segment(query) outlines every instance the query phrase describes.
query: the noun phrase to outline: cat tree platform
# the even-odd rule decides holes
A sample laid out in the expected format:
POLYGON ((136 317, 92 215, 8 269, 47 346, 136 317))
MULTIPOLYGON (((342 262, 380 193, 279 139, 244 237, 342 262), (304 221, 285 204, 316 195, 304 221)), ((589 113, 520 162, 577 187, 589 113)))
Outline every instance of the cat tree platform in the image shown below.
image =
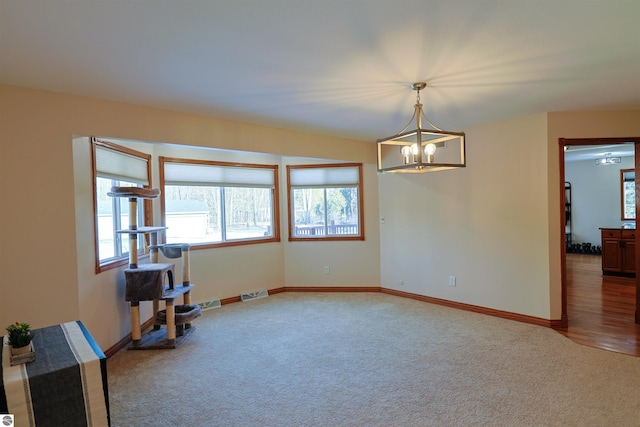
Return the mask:
POLYGON ((125 269, 126 286, 125 299, 131 303, 132 311, 132 345, 128 348, 141 350, 154 349, 169 349, 176 348, 195 328, 189 323, 195 318, 201 315, 201 307, 189 304, 189 295, 193 284, 173 286, 174 264, 157 263, 140 265, 136 269, 125 269), (139 305, 141 301, 154 301, 154 329, 142 335, 140 330, 139 305), (183 305, 176 305, 175 300, 181 297, 185 300, 183 305), (165 310, 158 310, 160 300, 165 302, 165 310), (166 332, 160 329, 160 325, 166 325, 166 332))

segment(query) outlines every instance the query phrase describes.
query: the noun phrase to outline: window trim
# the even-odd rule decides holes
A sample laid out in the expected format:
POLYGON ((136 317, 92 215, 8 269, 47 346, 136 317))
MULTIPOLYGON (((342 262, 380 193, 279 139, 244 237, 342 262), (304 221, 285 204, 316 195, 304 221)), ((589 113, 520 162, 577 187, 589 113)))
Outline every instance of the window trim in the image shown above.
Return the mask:
MULTIPOLYGON (((272 189, 273 217, 273 236, 265 238, 255 238, 239 239, 221 242, 190 243, 191 250, 195 250, 256 244, 280 242, 280 215, 278 165, 241 163, 239 162, 229 162, 209 160, 180 158, 174 157, 158 156, 160 184, 161 191, 160 198, 161 225, 166 226, 165 178, 164 163, 178 163, 200 165, 218 167, 228 167, 262 169, 272 169, 274 176, 274 184, 272 189)), ((166 232, 161 240, 166 243, 166 232)), ((246 188, 254 188, 252 187, 246 186, 246 188)))
MULTIPOLYGON (((293 165, 287 165, 287 192, 288 214, 288 241, 292 242, 313 241, 365 241, 364 212, 363 171, 362 163, 332 163, 330 164, 315 164, 293 165), (294 225, 292 207, 293 209, 291 178, 291 170, 298 169, 317 169, 336 168, 339 167, 358 167, 358 207, 359 235, 345 236, 337 236, 335 235, 323 237, 303 237, 295 236, 293 232, 294 225)), ((317 188, 328 188, 329 186, 317 188)))
MULTIPOLYGON (((119 152, 124 154, 142 158, 147 162, 147 167, 148 183, 152 182, 151 160, 152 156, 150 154, 142 152, 126 147, 107 141, 93 137, 91 138, 92 166, 92 176, 93 184, 92 188, 93 200, 94 234, 94 240, 95 272, 96 274, 128 264, 129 259, 128 254, 115 258, 113 258, 108 261, 101 263, 99 256, 98 223, 97 217, 98 213, 97 180, 97 146, 119 152)), ((143 202, 144 214, 144 225, 153 224, 152 200, 145 199, 143 202)), ((142 250, 138 250, 138 254, 139 260, 150 257, 142 250)), ((142 187, 147 188, 151 188, 151 184, 142 187)), ((146 244, 150 243, 146 240, 146 244)))

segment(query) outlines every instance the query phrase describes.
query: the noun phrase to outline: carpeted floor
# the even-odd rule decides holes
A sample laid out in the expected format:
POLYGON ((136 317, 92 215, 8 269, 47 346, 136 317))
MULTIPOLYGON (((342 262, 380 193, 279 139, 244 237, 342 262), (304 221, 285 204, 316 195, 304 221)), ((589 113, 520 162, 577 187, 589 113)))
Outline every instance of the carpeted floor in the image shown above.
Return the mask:
POLYGON ((204 312, 194 323, 197 328, 177 350, 121 351, 108 361, 109 386, 112 426, 574 426, 640 426, 640 358, 578 345, 550 329, 377 293, 282 293, 263 299, 228 305, 204 312))

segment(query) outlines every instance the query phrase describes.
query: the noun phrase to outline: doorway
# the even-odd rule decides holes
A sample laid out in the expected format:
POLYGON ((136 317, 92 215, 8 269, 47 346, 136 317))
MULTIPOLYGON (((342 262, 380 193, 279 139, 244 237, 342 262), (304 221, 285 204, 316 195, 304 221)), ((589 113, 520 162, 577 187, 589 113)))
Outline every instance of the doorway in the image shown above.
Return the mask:
MULTIPOLYGON (((561 262, 562 284, 561 288, 562 308, 562 317, 561 322, 562 328, 568 328, 571 323, 567 308, 567 251, 566 244, 567 234, 565 226, 566 211, 565 202, 565 151, 567 147, 580 148, 588 148, 588 146, 601 145, 633 144, 635 158, 633 167, 637 173, 640 168, 640 137, 632 138, 587 138, 571 139, 559 138, 560 166, 560 182, 562 199, 560 204, 561 208, 560 214, 562 218, 561 241, 561 262)), ((635 297, 635 313, 634 320, 636 324, 640 324, 640 298, 635 297)), ((640 274, 636 274, 635 285, 636 295, 640 295, 640 274)), ((640 265, 640 251, 636 251, 635 257, 637 265, 640 265)), ((640 210, 640 203, 636 203, 636 219, 640 220, 638 213, 640 210)), ((636 201, 638 198, 638 191, 636 191, 636 201)))

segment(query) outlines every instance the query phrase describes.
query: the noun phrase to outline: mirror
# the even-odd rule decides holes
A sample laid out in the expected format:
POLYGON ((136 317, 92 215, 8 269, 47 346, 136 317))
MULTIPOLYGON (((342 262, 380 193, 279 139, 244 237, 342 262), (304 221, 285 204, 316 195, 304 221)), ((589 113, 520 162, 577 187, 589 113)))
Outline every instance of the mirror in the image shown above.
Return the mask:
POLYGON ((635 169, 620 169, 621 193, 621 220, 635 220, 636 215, 635 200, 635 169))

